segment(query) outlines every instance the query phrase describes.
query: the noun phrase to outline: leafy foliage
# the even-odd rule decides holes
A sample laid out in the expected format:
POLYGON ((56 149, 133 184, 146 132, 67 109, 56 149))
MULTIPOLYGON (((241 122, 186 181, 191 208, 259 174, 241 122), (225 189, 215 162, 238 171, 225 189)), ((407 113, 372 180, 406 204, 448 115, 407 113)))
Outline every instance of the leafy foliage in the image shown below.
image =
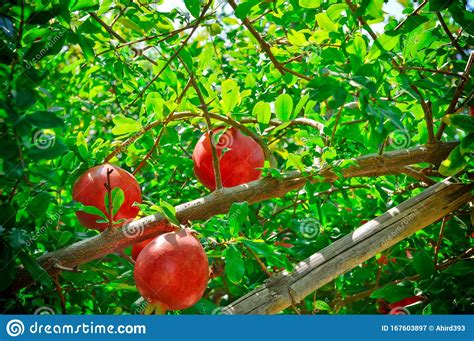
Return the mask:
MULTIPOLYGON (((71 200, 72 184, 83 171, 104 161, 113 150, 118 149, 110 161, 132 171, 152 152, 136 176, 144 192, 141 216, 160 212, 177 225, 174 206, 209 194, 195 179, 190 152, 206 127, 198 91, 188 84, 192 71, 209 111, 245 125, 263 139, 277 159, 277 169, 266 168, 263 173, 275 177, 288 170, 316 171, 320 165, 335 165, 338 160, 425 144, 430 136, 426 116, 432 115, 435 133, 445 124, 442 141, 461 141, 437 170, 425 164, 417 168, 437 180, 454 175, 461 181, 472 179, 474 119, 469 114, 473 104, 468 58, 473 41, 473 14, 463 1, 431 1, 415 15, 410 15, 419 4, 403 0, 405 22, 384 14, 384 1, 295 0, 241 1, 234 10, 224 2, 215 1, 205 13, 206 2, 185 0, 183 8, 163 7, 150 1, 139 2, 106 0, 32 1, 2 2, 0 14, 0 75, 3 87, 0 104, 1 149, 0 154, 0 254, 0 291, 14 282, 17 266, 22 265, 38 282, 14 295, 4 290, 0 300, 3 313, 31 313, 43 305, 68 314, 138 314, 145 310, 133 283, 133 264, 121 252, 80 266, 80 272, 66 271, 52 279, 34 259, 40 255, 97 235, 79 225, 74 212, 82 208, 71 200), (305 118, 324 125, 323 135, 314 126, 291 124, 296 118, 305 118), (246 17, 265 46, 241 23, 246 17), (63 288, 59 296, 55 284, 63 288)), ((210 314, 260 285, 270 275, 283 269, 291 270, 297 262, 333 243, 363 223, 424 190, 420 181, 403 174, 372 178, 340 179, 331 184, 307 184, 303 190, 259 204, 235 203, 228 214, 192 222, 210 258, 213 274, 203 300, 183 313, 210 314)), ((412 313, 465 313, 472 309, 472 243, 473 232, 468 210, 463 210, 417 233, 333 281, 284 313, 375 313, 380 306, 418 294, 427 299, 413 308, 412 313), (441 225, 445 236, 438 236, 441 225)), ((112 195, 114 212, 123 204, 123 192, 112 195)), ((214 126, 224 124, 213 118, 214 126)))

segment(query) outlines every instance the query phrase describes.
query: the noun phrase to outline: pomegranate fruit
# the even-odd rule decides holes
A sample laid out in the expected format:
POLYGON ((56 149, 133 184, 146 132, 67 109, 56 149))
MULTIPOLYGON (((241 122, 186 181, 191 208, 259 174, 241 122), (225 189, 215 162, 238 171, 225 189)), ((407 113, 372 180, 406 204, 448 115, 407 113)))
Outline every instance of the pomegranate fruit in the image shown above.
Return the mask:
POLYGON ((132 246, 131 255, 132 258, 135 262, 138 257, 138 256, 141 252, 154 238, 151 238, 138 243, 137 243, 132 246))
MULTIPOLYGON (((258 179, 261 174, 261 170, 257 169, 263 167, 264 163, 264 154, 262 149, 255 140, 250 137, 243 135, 238 129, 232 128, 225 130, 221 127, 214 130, 213 138, 216 143, 215 144, 220 163, 221 178, 224 187, 232 187, 258 179)), ((193 151, 194 171, 197 178, 204 186, 211 190, 215 190, 215 180, 210 139, 207 132, 198 141, 193 151)))
POLYGON ((134 276, 137 288, 141 295, 150 303, 161 307, 161 311, 170 310, 178 310, 185 309, 197 303, 202 296, 207 285, 209 273, 208 258, 202 246, 196 237, 186 230, 182 229, 178 231, 163 234, 152 240, 140 253, 135 263, 134 276))
MULTIPOLYGON (((110 184, 112 189, 117 187, 122 189, 124 193, 124 202, 113 217, 114 221, 127 220, 121 224, 116 226, 120 226, 135 218, 139 212, 139 208, 132 205, 136 202, 141 203, 141 190, 134 176, 120 167, 109 164, 103 164, 91 168, 78 178, 73 187, 73 199, 87 206, 94 206, 98 208, 107 216, 108 216, 105 206, 104 199, 107 194, 107 190, 104 184, 107 184, 107 170, 114 170, 110 174, 110 184)), ((97 223, 97 220, 104 220, 100 216, 91 214, 81 211, 77 211, 76 215, 82 225, 88 228, 95 229, 102 231, 109 225, 106 223, 97 223)))

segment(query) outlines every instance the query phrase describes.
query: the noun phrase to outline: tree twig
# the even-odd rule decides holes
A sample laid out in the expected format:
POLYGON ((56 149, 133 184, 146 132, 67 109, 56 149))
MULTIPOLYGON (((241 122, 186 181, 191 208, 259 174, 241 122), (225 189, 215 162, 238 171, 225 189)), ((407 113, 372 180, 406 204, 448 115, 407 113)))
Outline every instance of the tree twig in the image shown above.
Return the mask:
POLYGON ((394 31, 395 31, 401 28, 410 17, 417 15, 420 10, 428 3, 428 0, 424 0, 418 7, 414 9, 415 10, 408 15, 407 15, 405 19, 400 22, 395 28, 394 31))
POLYGON ((440 247, 443 239, 445 226, 447 219, 447 217, 444 217, 442 221, 440 229, 438 238, 434 251, 434 264, 437 269, 438 266, 438 256, 440 247))
POLYGON ((436 14, 441 25, 443 29, 447 35, 453 45, 458 51, 461 55, 465 57, 467 56, 465 52, 461 47, 458 42, 453 36, 443 18, 441 13, 440 12, 436 12, 436 14))
MULTIPOLYGON (((279 62, 271 50, 271 47, 262 37, 256 30, 248 18, 244 18, 242 21, 243 24, 255 38, 259 44, 262 49, 269 58, 278 71, 283 75, 287 72, 292 74, 300 78, 309 81, 313 78, 302 74, 287 67, 284 64, 279 62)), ((237 6, 236 2, 233 0, 228 0, 229 5, 236 11, 237 6)))
POLYGON ((63 292, 63 290, 59 281, 58 274, 52 276, 54 284, 55 282, 56 292, 57 292, 60 299, 61 311, 61 312, 63 315, 67 314, 66 307, 66 301, 63 292))
POLYGON ((113 228, 113 210, 112 195, 111 193, 112 191, 110 179, 110 174, 115 170, 113 169, 107 169, 107 183, 103 183, 107 191, 108 205, 107 209, 108 221, 108 228, 111 229, 113 228))
POLYGON ((203 8, 201 13, 199 17, 196 22, 196 26, 194 26, 189 34, 180 45, 177 50, 173 53, 160 70, 144 88, 140 92, 136 98, 127 106, 127 109, 136 103, 138 99, 142 97, 147 90, 161 75, 164 71, 178 55, 180 51, 184 48, 198 27, 200 22, 204 19, 206 13, 212 3, 212 0, 210 0, 203 8))
POLYGON ((197 94, 203 110, 207 128, 207 133, 209 140, 212 156, 212 160, 215 179, 215 187, 217 191, 223 187, 220 166, 220 160, 217 151, 216 144, 214 138, 214 134, 207 104, 196 80, 193 72, 181 58, 178 54, 177 57, 181 63, 188 73, 190 77, 191 84, 195 90, 197 94))
POLYGON ((433 120, 431 108, 431 107, 432 106, 425 102, 425 100, 422 94, 416 86, 410 83, 410 87, 416 92, 419 97, 420 101, 424 114, 425 120, 427 125, 428 137, 428 144, 435 144, 436 142, 435 136, 434 133, 433 120))
MULTIPOLYGON (((462 79, 455 91, 454 95, 444 115, 448 115, 454 113, 456 110, 456 105, 463 91, 465 86, 469 79, 472 66, 474 62, 474 52, 471 52, 464 71, 462 79)), ((446 129, 446 124, 443 120, 437 132, 436 137, 437 140, 441 140, 445 127, 446 129)))

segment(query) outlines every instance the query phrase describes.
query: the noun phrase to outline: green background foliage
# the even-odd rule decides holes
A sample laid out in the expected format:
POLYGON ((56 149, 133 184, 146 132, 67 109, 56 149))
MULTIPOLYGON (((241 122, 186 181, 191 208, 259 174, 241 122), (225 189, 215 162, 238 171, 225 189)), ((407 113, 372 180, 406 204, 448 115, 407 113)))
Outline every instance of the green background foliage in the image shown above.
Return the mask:
MULTIPOLYGON (((472 103, 472 83, 464 72, 473 41, 474 15, 463 1, 431 1, 415 15, 409 15, 420 4, 402 0, 404 22, 384 15, 382 0, 362 0, 354 3, 334 0, 240 1, 235 11, 223 1, 215 1, 202 18, 201 13, 205 4, 195 0, 184 0, 185 9, 160 10, 155 1, 71 0, 2 2, 0 18, 0 77, 2 84, 0 107, 0 239, 1 245, 0 290, 7 289, 15 277, 17 266, 23 265, 38 282, 13 295, 5 290, 1 297, 2 313, 32 313, 40 307, 51 307, 56 313, 81 314, 138 314, 144 309, 133 281, 133 264, 120 252, 80 266, 80 272, 62 272, 58 279, 51 278, 35 261, 38 256, 93 236, 99 233, 82 227, 73 213, 79 208, 72 200, 72 185, 79 175, 92 166, 102 163, 113 149, 154 121, 160 123, 115 155, 111 162, 133 172, 151 149, 152 155, 136 175, 144 194, 140 217, 204 196, 209 192, 195 179, 190 153, 205 129, 201 103, 195 88, 187 86, 190 77, 186 67, 194 74, 210 111, 244 124, 264 140, 276 158, 278 171, 267 168, 264 173, 273 177, 288 170, 316 171, 319 164, 345 167, 335 161, 421 145, 428 142, 425 102, 433 117, 435 133, 444 121, 443 141, 462 141, 438 169, 423 164, 436 181, 451 175, 466 183, 472 175, 474 119, 468 112, 472 103), (240 22, 247 16, 279 64, 272 62, 264 48, 240 22), (289 125, 291 120, 304 117, 325 125, 322 133, 311 126, 289 125), (451 111, 450 105, 465 77, 465 86, 451 111), (190 113, 182 119, 168 120, 172 112, 190 113), (66 302, 61 302, 56 286, 60 285, 66 302), (378 24, 384 28, 374 33, 369 25, 378 24), (190 40, 185 41, 194 26, 198 26, 190 40), (152 149, 159 135, 158 147, 152 149)), ((210 314, 262 284, 269 274, 291 269, 300 261, 327 246, 369 220, 424 190, 421 182, 404 174, 374 178, 341 179, 331 184, 308 184, 300 191, 254 205, 235 203, 228 214, 191 223, 207 252, 215 275, 200 303, 182 313, 210 314)), ((377 307, 419 294, 426 300, 412 308, 411 313, 472 313, 473 263, 468 256, 474 240, 468 207, 444 219, 444 237, 439 238, 441 222, 435 223, 334 280, 283 313, 377 313, 377 307), (458 260, 441 269, 435 262, 458 260), (352 295, 366 293, 354 301, 352 295)), ((215 127, 223 123, 213 120, 215 127)))

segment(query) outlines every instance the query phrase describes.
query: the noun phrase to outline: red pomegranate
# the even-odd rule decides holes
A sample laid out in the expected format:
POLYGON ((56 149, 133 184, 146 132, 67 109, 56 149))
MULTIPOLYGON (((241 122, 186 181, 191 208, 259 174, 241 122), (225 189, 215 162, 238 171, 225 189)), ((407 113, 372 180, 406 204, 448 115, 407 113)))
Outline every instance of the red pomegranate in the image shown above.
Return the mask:
MULTIPOLYGON (((218 143, 215 143, 218 156, 220 160, 220 167, 222 182, 224 187, 232 187, 258 179, 262 171, 256 168, 263 168, 264 162, 264 154, 262 149, 255 140, 250 137, 243 135, 238 129, 232 128, 225 130, 221 128, 214 129, 213 139, 218 143)), ((209 137, 206 132, 198 141, 193 152, 194 171, 199 181, 206 187, 211 190, 215 190, 215 178, 212 159, 212 151, 209 137)))
POLYGON ((163 310, 178 310, 185 309, 197 303, 202 296, 207 285, 209 273, 208 259, 204 250, 197 238, 185 229, 179 231, 167 233, 159 236, 146 246, 139 255, 135 263, 134 276, 137 288, 141 295, 149 302, 158 306, 163 310))
MULTIPOLYGON (((133 175, 119 167, 108 164, 103 164, 91 168, 78 178, 73 187, 73 199, 87 206, 94 206, 100 209, 103 213, 107 215, 107 211, 105 207, 104 198, 107 194, 107 188, 103 185, 107 183, 107 171, 111 169, 114 171, 110 174, 110 184, 112 189, 118 187, 122 189, 124 193, 124 202, 114 217, 114 221, 125 219, 128 221, 133 220, 137 215, 139 211, 139 207, 131 206, 136 202, 141 203, 141 190, 136 180, 133 175)), ((85 227, 102 231, 109 225, 106 223, 97 223, 96 220, 103 220, 100 216, 78 211, 76 214, 81 224, 85 227)), ((122 226, 125 222, 120 225, 115 226, 122 226)))
POLYGON ((138 257, 138 256, 141 252, 154 238, 151 238, 138 243, 137 243, 132 246, 131 255, 132 258, 135 262, 138 257))

